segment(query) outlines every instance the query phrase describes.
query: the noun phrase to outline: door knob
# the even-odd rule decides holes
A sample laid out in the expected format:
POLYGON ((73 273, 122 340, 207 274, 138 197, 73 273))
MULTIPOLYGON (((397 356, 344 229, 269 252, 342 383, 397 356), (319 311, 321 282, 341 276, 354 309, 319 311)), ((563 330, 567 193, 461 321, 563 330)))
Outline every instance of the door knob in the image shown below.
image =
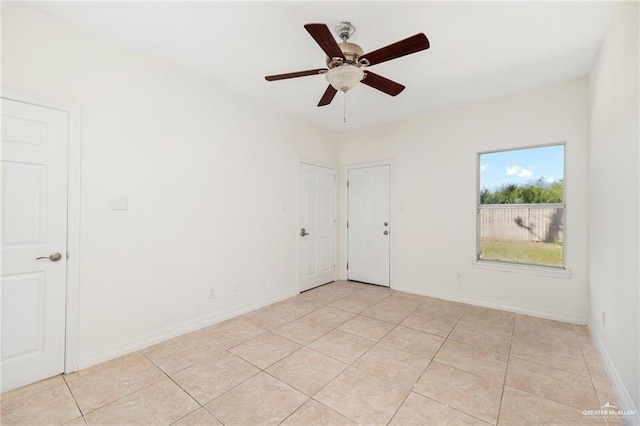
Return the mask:
POLYGON ((57 252, 53 252, 48 256, 44 256, 36 258, 36 260, 47 259, 53 262, 57 262, 61 260, 63 258, 62 257, 61 253, 57 252))
POLYGON ((384 225, 385 227, 388 226, 388 222, 384 222, 384 225))
POLYGON ((300 232, 300 236, 304 237, 305 236, 310 234, 308 233, 307 233, 305 228, 301 228, 300 232))
POLYGON ((384 235, 388 235, 389 233, 386 229, 383 233, 384 235))

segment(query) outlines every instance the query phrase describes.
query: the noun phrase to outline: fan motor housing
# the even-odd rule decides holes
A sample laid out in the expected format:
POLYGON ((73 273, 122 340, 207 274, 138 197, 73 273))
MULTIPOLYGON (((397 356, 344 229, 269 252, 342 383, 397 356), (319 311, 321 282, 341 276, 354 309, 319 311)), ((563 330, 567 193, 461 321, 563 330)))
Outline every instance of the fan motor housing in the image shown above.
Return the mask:
POLYGON ((337 66, 345 64, 353 65, 359 67, 361 66, 358 60, 364 53, 363 49, 357 44, 345 41, 338 44, 346 59, 338 58, 333 58, 327 57, 326 64, 327 62, 327 67, 331 69, 337 66))

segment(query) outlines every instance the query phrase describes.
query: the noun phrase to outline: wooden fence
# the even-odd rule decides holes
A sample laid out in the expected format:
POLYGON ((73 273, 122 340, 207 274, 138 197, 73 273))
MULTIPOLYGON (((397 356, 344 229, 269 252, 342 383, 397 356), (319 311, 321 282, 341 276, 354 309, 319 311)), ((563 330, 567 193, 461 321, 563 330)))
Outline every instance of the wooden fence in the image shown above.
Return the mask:
POLYGON ((480 238, 504 241, 529 241, 564 242, 564 206, 559 204, 526 204, 488 205, 480 205, 479 214, 479 226, 480 238))

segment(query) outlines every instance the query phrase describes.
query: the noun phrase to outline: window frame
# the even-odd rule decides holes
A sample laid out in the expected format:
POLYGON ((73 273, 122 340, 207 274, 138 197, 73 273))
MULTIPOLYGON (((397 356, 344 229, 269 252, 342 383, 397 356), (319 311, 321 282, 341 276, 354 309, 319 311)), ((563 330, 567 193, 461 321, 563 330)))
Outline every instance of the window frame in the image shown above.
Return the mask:
POLYGON ((477 152, 476 157, 476 243, 475 259, 473 263, 474 267, 509 272, 517 272, 562 278, 569 278, 572 274, 567 267, 567 240, 568 236, 567 215, 567 203, 566 199, 567 187, 566 169, 567 161, 567 146, 565 141, 549 143, 530 145, 512 148, 499 149, 477 152), (480 226, 481 198, 481 155, 548 147, 563 146, 563 174, 562 203, 553 203, 552 206, 562 206, 563 210, 563 221, 564 225, 563 236, 562 259, 562 266, 556 266, 494 260, 480 259, 480 239, 481 231, 480 226))

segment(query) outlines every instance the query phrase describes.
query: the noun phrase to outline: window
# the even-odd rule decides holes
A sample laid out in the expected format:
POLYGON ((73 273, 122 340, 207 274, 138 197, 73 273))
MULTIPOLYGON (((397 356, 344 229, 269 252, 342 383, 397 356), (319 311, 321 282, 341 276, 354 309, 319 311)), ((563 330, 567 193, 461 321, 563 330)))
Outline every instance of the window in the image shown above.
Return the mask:
POLYGON ((480 153, 478 159, 479 190, 478 197, 478 238, 477 257, 479 261, 489 261, 564 268, 565 209, 564 200, 564 144, 494 152, 480 153))

